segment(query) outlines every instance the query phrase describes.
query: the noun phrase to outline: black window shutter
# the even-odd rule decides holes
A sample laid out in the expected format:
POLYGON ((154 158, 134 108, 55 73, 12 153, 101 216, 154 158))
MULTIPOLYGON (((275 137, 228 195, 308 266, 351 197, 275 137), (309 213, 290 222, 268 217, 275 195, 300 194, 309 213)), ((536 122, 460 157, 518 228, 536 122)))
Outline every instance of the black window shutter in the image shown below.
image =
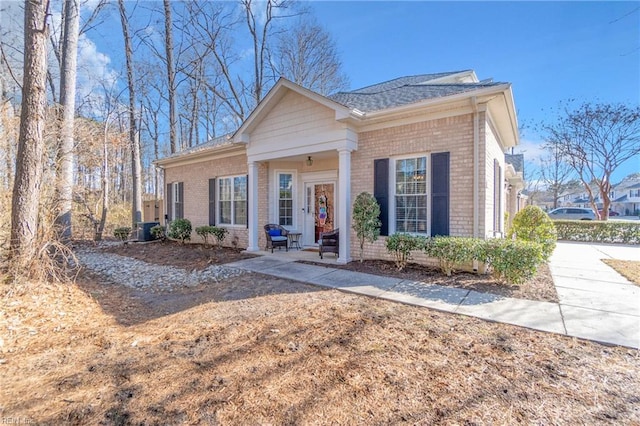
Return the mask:
POLYGON ((450 222, 449 214, 450 180, 450 156, 449 152, 431 154, 431 179, 432 183, 431 206, 431 236, 439 235, 444 236, 448 236, 450 232, 449 226, 450 222))
POLYGON ((503 183, 502 172, 501 167, 498 160, 494 158, 494 231, 499 232, 501 231, 500 227, 502 214, 501 209, 502 189, 503 183))
POLYGON ((216 179, 212 177, 209 181, 209 226, 215 226, 216 220, 215 222, 216 210, 216 179))
POLYGON ((380 207, 380 214, 379 218, 381 222, 380 236, 389 236, 389 221, 388 217, 389 209, 389 158, 381 159, 374 160, 374 196, 380 207))
POLYGON ((180 218, 180 219, 184 218, 184 186, 183 182, 179 182, 178 185, 178 194, 177 199, 180 201, 176 203, 176 218, 180 218))
POLYGON ((172 183, 167 183, 166 186, 166 191, 165 195, 166 199, 166 216, 168 221, 172 221, 173 220, 172 215, 173 207, 172 202, 173 204, 172 197, 172 183))
POLYGON ((246 178, 246 227, 248 230, 249 226, 249 180, 249 176, 247 173, 246 178))

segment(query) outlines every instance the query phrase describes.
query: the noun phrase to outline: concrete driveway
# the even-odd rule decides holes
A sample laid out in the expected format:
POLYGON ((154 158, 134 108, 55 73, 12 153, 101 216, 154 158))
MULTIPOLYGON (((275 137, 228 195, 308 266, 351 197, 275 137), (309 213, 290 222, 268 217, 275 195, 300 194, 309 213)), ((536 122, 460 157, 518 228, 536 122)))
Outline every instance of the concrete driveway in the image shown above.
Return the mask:
POLYGON ((640 287, 631 283, 602 261, 608 258, 612 259, 640 261, 640 246, 567 242, 559 242, 550 261, 550 267, 559 298, 561 315, 568 335, 599 341, 640 348, 640 287))

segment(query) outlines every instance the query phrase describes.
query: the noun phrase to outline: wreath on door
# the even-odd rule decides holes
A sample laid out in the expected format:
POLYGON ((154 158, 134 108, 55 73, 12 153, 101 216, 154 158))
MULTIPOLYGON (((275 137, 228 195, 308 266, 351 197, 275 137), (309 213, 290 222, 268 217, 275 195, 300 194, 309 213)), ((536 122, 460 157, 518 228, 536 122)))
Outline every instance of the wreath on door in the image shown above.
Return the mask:
POLYGON ((317 217, 319 226, 324 226, 327 219, 327 198, 325 195, 321 195, 318 199, 318 215, 317 217))

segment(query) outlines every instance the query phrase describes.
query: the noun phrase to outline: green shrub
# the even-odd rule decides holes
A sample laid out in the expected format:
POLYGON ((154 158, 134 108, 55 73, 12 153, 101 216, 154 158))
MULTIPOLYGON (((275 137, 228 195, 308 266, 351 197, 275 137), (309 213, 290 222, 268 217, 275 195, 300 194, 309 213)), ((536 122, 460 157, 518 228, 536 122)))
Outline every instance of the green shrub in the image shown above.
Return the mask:
POLYGON ((131 234, 131 227, 121 227, 114 229, 114 236, 119 239, 119 240, 124 241, 128 239, 130 234, 131 234))
POLYGON ((206 247, 208 244, 208 238, 213 234, 213 230, 214 226, 211 226, 208 225, 204 226, 196 227, 195 230, 196 234, 200 236, 202 238, 205 245, 206 247))
POLYGON ((554 222, 558 235, 558 239, 563 240, 589 242, 616 243, 629 244, 640 244, 640 223, 636 222, 622 222, 614 221, 610 222, 600 221, 575 221, 559 220, 554 222))
POLYGON ((424 245, 425 238, 402 233, 396 233, 386 238, 386 245, 387 251, 393 254, 396 267, 400 272, 406 267, 407 263, 411 258, 411 253, 412 251, 421 249, 424 245))
POLYGON ((527 206, 515 215, 507 236, 511 238, 515 237, 518 240, 534 242, 541 244, 543 256, 544 260, 548 260, 556 246, 557 238, 557 233, 553 222, 543 210, 536 206, 527 206))
POLYGON ((363 262, 364 245, 366 241, 372 243, 377 240, 380 233, 380 229, 381 223, 379 218, 380 214, 380 208, 375 198, 369 192, 361 192, 356 198, 353 205, 352 226, 357 236, 360 248, 360 262, 363 262))
POLYGON ((213 236, 216 240, 217 246, 221 246, 221 245, 225 238, 228 233, 228 229, 214 226, 200 226, 195 229, 196 233, 203 239, 205 245, 208 245, 208 237, 213 236))
POLYGON ((455 269, 461 265, 470 263, 474 260, 478 258, 478 253, 479 245, 484 241, 476 238, 448 237, 437 236, 433 238, 428 239, 424 245, 425 254, 430 257, 437 258, 439 261, 441 271, 449 277, 455 269))
POLYGON ((169 238, 180 240, 181 244, 182 243, 191 239, 192 226, 191 222, 187 219, 176 219, 170 223, 168 232, 167 234, 169 238))
POLYGON ((510 215, 508 211, 505 211, 504 214, 504 223, 505 229, 507 233, 507 235, 510 231, 511 230, 510 215))
POLYGON ((213 226, 211 231, 213 235, 216 239, 218 247, 219 246, 221 246, 225 238, 229 231, 226 228, 218 227, 213 226))
POLYGON ((165 228, 164 226, 160 225, 155 225, 150 229, 150 233, 153 237, 155 239, 164 240, 166 239, 165 228))
POLYGON ((482 242, 478 250, 478 260, 485 263, 493 272, 494 277, 505 281, 511 284, 520 284, 532 277, 535 273, 538 267, 544 260, 542 245, 538 243, 520 240, 498 239, 490 239, 482 242))

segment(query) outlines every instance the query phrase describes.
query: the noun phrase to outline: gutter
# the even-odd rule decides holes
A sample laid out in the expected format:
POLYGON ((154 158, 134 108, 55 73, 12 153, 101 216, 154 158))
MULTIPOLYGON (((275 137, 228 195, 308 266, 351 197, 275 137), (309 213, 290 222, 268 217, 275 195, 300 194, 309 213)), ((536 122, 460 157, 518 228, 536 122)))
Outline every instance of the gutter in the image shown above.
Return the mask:
POLYGON ((209 156, 215 157, 217 155, 229 153, 235 151, 241 151, 246 149, 246 144, 235 142, 227 143, 215 146, 207 147, 193 152, 180 154, 180 153, 173 156, 153 161, 154 165, 160 168, 164 168, 167 166, 174 164, 178 164, 182 162, 209 156))
POLYGON ((473 112, 473 159, 474 157, 473 166, 473 237, 478 239, 479 229, 479 117, 477 97, 473 95, 471 101, 473 112))

